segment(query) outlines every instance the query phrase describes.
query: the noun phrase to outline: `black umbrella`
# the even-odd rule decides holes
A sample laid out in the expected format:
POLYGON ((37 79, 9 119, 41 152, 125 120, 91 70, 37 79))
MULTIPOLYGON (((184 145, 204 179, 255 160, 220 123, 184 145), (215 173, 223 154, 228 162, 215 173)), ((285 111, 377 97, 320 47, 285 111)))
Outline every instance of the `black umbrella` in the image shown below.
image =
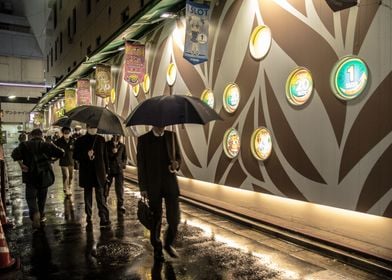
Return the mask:
POLYGON ((190 123, 197 124, 205 124, 214 120, 221 120, 221 117, 205 103, 198 98, 184 95, 171 95, 169 96, 157 96, 146 100, 139 104, 131 113, 125 121, 126 126, 141 125, 151 125, 159 127, 164 127, 169 125, 190 123))
POLYGON ((70 127, 72 122, 72 120, 67 117, 69 116, 65 116, 58 119, 58 120, 52 123, 52 126, 66 127, 70 127))
POLYGON ((70 120, 75 120, 86 124, 91 127, 98 128, 98 133, 107 134, 113 134, 128 135, 128 134, 122 123, 123 123, 123 119, 121 117, 109 110, 105 107, 101 107, 90 105, 84 105, 77 107, 66 113, 66 114, 70 120))

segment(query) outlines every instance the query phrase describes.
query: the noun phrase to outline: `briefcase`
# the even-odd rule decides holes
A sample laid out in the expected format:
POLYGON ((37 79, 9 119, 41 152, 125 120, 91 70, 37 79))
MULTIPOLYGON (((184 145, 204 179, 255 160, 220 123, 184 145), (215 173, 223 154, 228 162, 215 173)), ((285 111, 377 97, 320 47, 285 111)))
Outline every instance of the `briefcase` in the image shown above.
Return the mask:
POLYGON ((143 198, 138 201, 138 206, 137 215, 138 219, 146 228, 150 230, 152 229, 153 221, 153 213, 150 209, 148 204, 144 198, 143 198))

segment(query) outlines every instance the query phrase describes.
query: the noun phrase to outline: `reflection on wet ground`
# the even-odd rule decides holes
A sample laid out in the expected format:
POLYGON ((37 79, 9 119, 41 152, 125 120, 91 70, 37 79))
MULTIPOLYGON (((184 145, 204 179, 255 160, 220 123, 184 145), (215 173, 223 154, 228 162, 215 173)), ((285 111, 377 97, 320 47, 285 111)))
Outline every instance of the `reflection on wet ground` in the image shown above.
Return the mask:
POLYGON ((72 198, 65 200, 62 189, 60 168, 55 167, 56 183, 49 190, 46 211, 47 222, 44 229, 36 232, 32 231, 24 195, 24 187, 21 182, 19 168, 9 157, 11 147, 6 147, 7 165, 10 186, 7 194, 10 204, 6 207, 17 227, 6 232, 7 240, 12 254, 19 257, 21 262, 21 270, 2 275, 1 280, 20 279, 169 279, 187 280, 192 279, 290 279, 325 280, 356 279, 362 280, 383 279, 303 248, 268 235, 229 221, 224 218, 182 203, 182 222, 180 226, 176 247, 180 255, 180 259, 172 259, 167 255, 165 263, 153 263, 152 249, 149 243, 149 232, 137 221, 136 212, 138 197, 137 185, 126 183, 125 202, 127 209, 126 215, 117 215, 114 190, 110 195, 108 202, 111 214, 112 228, 100 228, 95 204, 93 226, 86 226, 84 213, 83 190, 75 186, 72 198))

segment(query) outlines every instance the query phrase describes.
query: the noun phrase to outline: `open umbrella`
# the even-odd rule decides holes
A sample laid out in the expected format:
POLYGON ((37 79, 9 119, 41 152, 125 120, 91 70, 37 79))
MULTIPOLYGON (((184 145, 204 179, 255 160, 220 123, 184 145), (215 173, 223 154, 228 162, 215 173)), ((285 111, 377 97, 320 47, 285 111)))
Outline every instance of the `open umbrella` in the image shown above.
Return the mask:
POLYGON ((169 96, 158 96, 145 100, 136 107, 127 118, 125 122, 126 126, 141 125, 151 125, 159 127, 164 127, 169 125, 190 123, 197 124, 205 124, 214 120, 221 120, 221 117, 205 103, 198 98, 184 95, 171 95, 169 96))
POLYGON ((66 114, 70 120, 75 120, 86 124, 92 127, 98 128, 98 133, 107 134, 113 134, 128 135, 126 128, 123 125, 123 119, 119 116, 106 108, 107 107, 102 107, 90 105, 83 105, 78 107, 77 107, 66 113, 66 114))
POLYGON ((68 116, 65 116, 58 119, 58 120, 52 123, 52 126, 66 127, 70 127, 72 122, 73 121, 69 119, 68 116))

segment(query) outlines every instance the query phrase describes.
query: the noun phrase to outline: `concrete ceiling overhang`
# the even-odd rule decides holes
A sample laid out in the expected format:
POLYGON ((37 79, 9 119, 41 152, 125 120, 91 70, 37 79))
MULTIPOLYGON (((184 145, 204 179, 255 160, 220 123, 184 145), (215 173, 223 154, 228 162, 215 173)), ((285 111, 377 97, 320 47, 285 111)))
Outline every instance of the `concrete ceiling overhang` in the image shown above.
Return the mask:
POLYGON ((68 87, 72 87, 78 79, 86 77, 93 71, 95 64, 104 63, 111 59, 114 55, 118 54, 125 41, 137 40, 141 38, 147 33, 161 23, 166 19, 160 17, 163 13, 168 12, 176 13, 183 9, 185 6, 186 1, 180 0, 155 0, 148 4, 133 17, 131 18, 99 48, 93 52, 92 56, 86 57, 85 61, 81 63, 71 72, 60 81, 59 81, 57 85, 42 97, 32 111, 42 111, 47 103, 64 91, 68 87))

